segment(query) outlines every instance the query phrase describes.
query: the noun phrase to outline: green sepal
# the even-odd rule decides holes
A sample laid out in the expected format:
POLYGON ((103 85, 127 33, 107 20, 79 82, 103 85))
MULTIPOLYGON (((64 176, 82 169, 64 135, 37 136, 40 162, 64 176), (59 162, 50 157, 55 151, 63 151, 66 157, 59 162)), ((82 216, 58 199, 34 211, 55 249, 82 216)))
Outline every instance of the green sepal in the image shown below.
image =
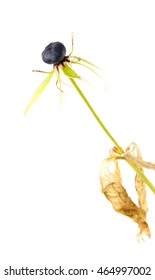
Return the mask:
POLYGON ((66 66, 61 66, 61 69, 66 76, 70 78, 72 78, 75 79, 73 78, 81 79, 81 78, 78 74, 77 75, 75 71, 66 64, 64 65, 66 66))

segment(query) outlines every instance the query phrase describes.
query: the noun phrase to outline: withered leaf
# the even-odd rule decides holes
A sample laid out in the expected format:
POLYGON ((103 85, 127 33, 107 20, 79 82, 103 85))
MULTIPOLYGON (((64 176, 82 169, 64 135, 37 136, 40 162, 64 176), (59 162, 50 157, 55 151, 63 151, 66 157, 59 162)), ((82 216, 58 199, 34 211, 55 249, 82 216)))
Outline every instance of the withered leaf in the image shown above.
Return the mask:
POLYGON ((136 143, 132 143, 126 148, 126 152, 123 156, 122 154, 122 158, 129 160, 135 164, 138 166, 136 167, 142 168, 146 168, 155 170, 155 163, 151 162, 147 162, 143 160, 142 161, 142 156, 139 148, 136 143))
MULTIPOLYGON (((139 207, 132 201, 123 185, 122 184, 121 175, 118 163, 118 160, 114 159, 115 160, 109 160, 107 159, 102 162, 100 174, 101 187, 101 191, 111 203, 115 211, 129 217, 130 218, 135 222, 137 223, 140 229, 140 231, 137 236, 139 238, 144 234, 150 237, 150 231, 148 225, 146 221, 146 211, 147 205, 145 204, 146 200, 146 196, 140 196, 139 201, 139 207)), ((144 186, 142 186, 141 182, 137 176, 135 180, 138 196, 141 188, 143 189, 144 186)), ((113 152, 110 152, 110 157, 112 153, 113 152)))
MULTIPOLYGON (((141 208, 146 212, 148 211, 148 209, 146 199, 146 191, 145 184, 141 178, 136 174, 135 179, 135 186, 138 196, 138 203, 141 208)), ((126 148, 127 153, 134 157, 134 158, 142 161, 142 156, 139 148, 136 143, 132 143, 126 148)), ((143 172, 144 172, 142 168, 140 166, 140 170, 143 172)))
POLYGON ((138 196, 138 203, 141 208, 146 212, 148 211, 147 201, 146 200, 146 190, 145 185, 142 179, 136 174, 135 179, 135 186, 138 196))

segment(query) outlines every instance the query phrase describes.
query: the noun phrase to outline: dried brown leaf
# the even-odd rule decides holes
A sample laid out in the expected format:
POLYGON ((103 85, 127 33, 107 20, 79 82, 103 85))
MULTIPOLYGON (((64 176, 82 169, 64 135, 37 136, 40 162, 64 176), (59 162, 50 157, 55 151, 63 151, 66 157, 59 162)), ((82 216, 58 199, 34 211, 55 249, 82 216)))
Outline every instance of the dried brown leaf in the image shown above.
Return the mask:
MULTIPOLYGON (((140 197, 140 207, 139 207, 132 201, 124 187, 122 185, 121 175, 119 167, 118 162, 115 158, 115 160, 107 160, 107 159, 102 162, 100 174, 101 190, 101 191, 105 196, 111 203, 115 211, 129 217, 130 218, 135 222, 137 223, 140 229, 140 231, 138 234, 138 239, 144 234, 150 237, 150 231, 148 225, 146 221, 146 204, 145 195, 140 197), (141 207, 142 204, 143 207, 141 207)), ((140 188, 142 188, 142 192, 144 195, 143 188, 141 182, 138 177, 137 179, 136 177, 136 186, 138 189, 138 193, 140 192, 140 188)), ((110 156, 112 153, 111 151, 110 156)))
POLYGON ((136 174, 135 179, 135 186, 138 196, 138 203, 141 208, 145 211, 145 214, 148 210, 148 208, 146 198, 146 190, 145 185, 142 179, 136 174))
POLYGON ((121 185, 122 181, 119 167, 118 162, 117 160, 111 160, 105 159, 102 163, 102 165, 100 171, 100 180, 102 180, 102 183, 101 183, 103 190, 108 185, 111 183, 115 182, 119 182, 121 185))
MULTIPOLYGON (((138 203, 141 208, 146 212, 148 211, 148 209, 146 199, 146 189, 145 184, 141 178, 136 174, 135 179, 135 186, 138 196, 138 203)), ((134 157, 134 158, 142 161, 142 156, 139 148, 136 143, 132 143, 126 148, 127 153, 134 157)), ((140 169, 143 173, 143 169, 141 168, 140 169)))
POLYGON ((143 160, 142 161, 142 156, 139 148, 136 143, 132 143, 126 148, 126 152, 123 156, 122 154, 122 158, 127 159, 125 160, 130 160, 132 162, 138 166, 136 167, 142 168, 146 168, 155 170, 155 163, 151 162, 147 162, 143 160))
POLYGON ((138 158, 136 158, 130 154, 128 153, 126 153, 118 157, 120 159, 125 159, 130 161, 135 164, 138 168, 145 168, 155 170, 155 163, 151 162, 148 162, 138 158))
POLYGON ((135 143, 131 143, 126 149, 126 153, 122 154, 121 155, 116 146, 112 148, 113 154, 112 158, 119 159, 123 159, 128 160, 133 163, 139 168, 145 168, 155 170, 155 162, 149 162, 142 160, 142 159, 141 155, 140 150, 136 144, 135 143), (138 149, 136 152, 136 148, 138 149), (115 153, 115 157, 114 155, 115 153))

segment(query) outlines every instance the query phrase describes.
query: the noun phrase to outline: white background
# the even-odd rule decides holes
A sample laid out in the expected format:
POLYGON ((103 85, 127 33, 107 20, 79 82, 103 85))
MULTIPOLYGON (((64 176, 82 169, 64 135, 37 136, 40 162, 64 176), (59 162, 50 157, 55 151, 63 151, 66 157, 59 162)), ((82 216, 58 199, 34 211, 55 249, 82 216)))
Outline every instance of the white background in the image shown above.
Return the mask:
MULTIPOLYGON (((133 141, 138 144, 145 160, 155 161, 154 105, 155 87, 154 79, 155 73, 155 15, 154 1, 123 0, 62 1, 43 0, 37 1, 9 1, 5 0, 0 3, 0 26, 1 30, 0 61, 1 80, 0 85, 0 231, 1 279, 16 279, 16 277, 10 277, 3 276, 3 270, 10 265, 15 268, 25 267, 36 268, 42 268, 46 266, 55 268, 61 265, 65 268, 85 268, 97 270, 101 266, 149 266, 153 267, 154 263, 155 235, 155 196, 147 186, 147 194, 149 210, 148 219, 152 234, 152 239, 137 244, 136 237, 139 227, 128 218, 114 212, 110 204, 100 192, 99 172, 101 161, 108 155, 108 151, 113 145, 96 122, 78 94, 73 88, 64 86, 63 102, 59 111, 59 92, 56 87, 54 78, 41 96, 24 118, 24 110, 33 92, 44 78, 44 74, 32 73, 32 69, 51 70, 51 66, 47 65, 42 62, 40 54, 48 43, 54 41, 63 42, 69 54, 71 47, 71 32, 73 31, 75 40, 74 55, 80 56, 95 63, 103 69, 104 84, 98 78, 79 66, 76 71, 90 82, 92 87, 80 82, 81 87, 109 130, 123 148, 133 141)), ((136 203, 137 199, 134 189, 134 174, 130 167, 124 165, 124 185, 128 190, 136 203)), ((90 273, 88 277, 75 277, 75 279, 101 279, 105 277, 90 273)), ((155 183, 155 172, 145 171, 150 180, 155 183)), ((36 277, 31 276, 25 279, 42 279, 41 275, 36 277)), ((153 273, 148 279, 154 279, 155 271, 153 273)), ((55 278, 62 279, 62 275, 55 278)), ((142 279, 142 275, 135 278, 142 279)), ((50 277, 46 279, 55 279, 50 277)))

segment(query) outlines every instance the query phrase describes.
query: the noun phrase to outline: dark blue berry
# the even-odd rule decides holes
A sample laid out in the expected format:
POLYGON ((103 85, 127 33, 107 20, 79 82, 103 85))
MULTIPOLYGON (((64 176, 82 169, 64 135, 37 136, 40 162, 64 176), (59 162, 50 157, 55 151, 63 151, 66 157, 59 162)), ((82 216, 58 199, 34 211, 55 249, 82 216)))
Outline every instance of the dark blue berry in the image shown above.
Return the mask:
POLYGON ((66 54, 66 49, 64 45, 62 43, 58 42, 53 42, 55 43, 50 43, 45 49, 42 53, 42 58, 45 63, 50 64, 57 64, 61 62, 64 58, 66 54))

